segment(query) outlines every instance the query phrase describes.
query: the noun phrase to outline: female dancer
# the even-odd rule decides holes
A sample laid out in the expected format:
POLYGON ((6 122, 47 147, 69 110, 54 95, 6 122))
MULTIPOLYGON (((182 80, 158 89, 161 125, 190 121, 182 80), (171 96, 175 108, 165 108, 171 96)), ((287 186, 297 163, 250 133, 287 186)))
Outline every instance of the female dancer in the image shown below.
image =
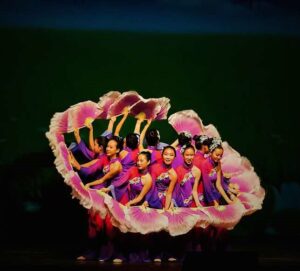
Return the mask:
MULTIPOLYGON (((190 144, 182 147, 183 163, 175 169, 177 174, 177 183, 179 184, 178 189, 178 194, 176 198, 176 203, 178 207, 191 207, 195 204, 197 207, 202 206, 199 199, 198 188, 199 183, 201 174, 201 171, 197 167, 193 165, 193 161, 195 154, 195 148, 190 144)), ((203 197, 201 194, 200 196, 201 200, 203 197)))

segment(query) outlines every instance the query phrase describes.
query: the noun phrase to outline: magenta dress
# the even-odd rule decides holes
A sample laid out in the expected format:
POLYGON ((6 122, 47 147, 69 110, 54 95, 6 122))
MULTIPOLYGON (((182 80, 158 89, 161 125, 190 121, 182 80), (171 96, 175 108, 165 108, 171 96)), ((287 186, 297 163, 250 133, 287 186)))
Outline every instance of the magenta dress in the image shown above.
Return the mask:
MULTIPOLYGON (((207 203, 210 203, 214 201, 214 200, 218 201, 221 199, 221 195, 219 192, 216 187, 217 173, 216 168, 218 164, 214 162, 211 158, 212 157, 208 157, 204 162, 202 165, 202 176, 204 188, 204 196, 207 203)), ((229 180, 230 179, 225 178, 222 173, 221 180, 221 184, 223 188, 226 193, 228 192, 229 180)))
MULTIPOLYGON (((111 193, 114 199, 124 204, 128 202, 128 180, 126 172, 122 171, 109 180, 108 179, 108 183, 107 187, 111 188, 111 193)), ((104 176, 110 169, 110 165, 115 162, 118 161, 121 163, 120 159, 118 157, 110 160, 108 165, 103 168, 104 176)))
MULTIPOLYGON (((169 166, 167 166, 162 162, 154 164, 150 167, 150 171, 153 181, 153 192, 158 198, 160 202, 161 203, 157 206, 153 207, 154 208, 163 208, 165 204, 166 196, 166 192, 169 186, 171 181, 169 175, 169 170, 173 167, 169 166)), ((176 198, 176 189, 174 188, 172 199, 176 198)))
POLYGON ((194 204, 194 200, 192 195, 193 185, 194 187, 195 178, 192 173, 193 163, 189 166, 184 163, 183 164, 179 166, 175 169, 177 174, 177 179, 178 189, 176 203, 178 207, 190 207, 194 204))
MULTIPOLYGON (((137 197, 141 192, 144 186, 141 179, 142 176, 148 173, 149 172, 142 174, 138 171, 137 167, 133 167, 132 169, 131 167, 129 174, 128 173, 129 185, 129 199, 131 200, 137 197)), ((149 206, 160 206, 160 201, 158 197, 156 196, 155 191, 154 189, 150 189, 146 195, 144 200, 148 202, 149 206)))
MULTIPOLYGON (((102 154, 98 156, 97 160, 93 165, 86 167, 85 166, 81 166, 80 170, 78 172, 80 177, 83 182, 88 182, 99 179, 99 178, 103 177, 104 173, 103 172, 104 167, 108 165, 109 161, 106 155, 107 154, 102 154)), ((107 187, 103 184, 99 185, 98 185, 91 187, 94 189, 100 189, 103 187, 107 187)))

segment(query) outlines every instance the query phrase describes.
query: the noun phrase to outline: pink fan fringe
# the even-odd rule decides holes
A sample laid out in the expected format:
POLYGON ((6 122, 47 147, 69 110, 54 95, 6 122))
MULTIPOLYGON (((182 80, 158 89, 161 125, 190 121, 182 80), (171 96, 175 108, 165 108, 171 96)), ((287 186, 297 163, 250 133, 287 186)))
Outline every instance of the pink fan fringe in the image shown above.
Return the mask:
POLYGON ((173 127, 178 134, 182 132, 188 132, 193 135, 191 136, 202 134, 204 128, 202 122, 202 121, 198 115, 194 110, 184 110, 175 113, 171 115, 168 119, 169 124, 173 127))
POLYGON ((122 93, 109 108, 107 116, 108 118, 112 118, 110 117, 121 115, 125 107, 130 107, 143 98, 135 91, 128 91, 122 93))
POLYGON ((68 133, 74 131, 74 128, 81 128, 85 126, 85 121, 87 118, 96 119, 101 112, 100 108, 99 108, 98 104, 91 101, 84 101, 86 102, 81 102, 77 104, 70 107, 69 110, 68 133))
POLYGON ((121 94, 119 91, 109 91, 109 92, 99 98, 98 107, 99 105, 100 113, 97 118, 102 119, 106 119, 110 106, 118 99, 121 94))
POLYGON ((134 116, 135 116, 142 112, 145 113, 146 117, 146 119, 155 119, 157 115, 160 111, 160 106, 157 101, 157 99, 146 99, 140 98, 142 99, 136 102, 136 103, 132 105, 130 109, 130 113, 134 116))
POLYGON ((132 206, 134 207, 129 207, 128 214, 129 219, 132 231, 139 232, 139 233, 146 234, 152 232, 157 232, 167 228, 168 224, 168 220, 166 216, 162 215, 157 209, 147 208, 146 208, 139 206, 132 206))

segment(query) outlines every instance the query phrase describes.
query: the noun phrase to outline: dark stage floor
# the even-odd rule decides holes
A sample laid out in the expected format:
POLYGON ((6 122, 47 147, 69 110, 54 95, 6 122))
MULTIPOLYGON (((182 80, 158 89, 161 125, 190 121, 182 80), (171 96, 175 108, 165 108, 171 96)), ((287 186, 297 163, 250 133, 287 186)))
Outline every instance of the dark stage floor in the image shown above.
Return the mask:
POLYGON ((9 244, 1 245, 0 264, 1 270, 24 270, 25 268, 31 270, 130 270, 134 271, 141 270, 145 271, 150 270, 162 270, 166 271, 171 270, 175 271, 180 270, 184 271, 191 270, 201 270, 194 265, 210 266, 213 267, 224 265, 225 270, 296 270, 300 270, 300 257, 299 240, 293 240, 289 238, 282 238, 272 239, 261 240, 236 240, 232 241, 228 252, 218 253, 188 253, 184 261, 177 263, 170 263, 166 262, 160 263, 135 264, 131 263, 116 264, 110 263, 101 263, 97 261, 92 261, 80 262, 75 260, 77 255, 78 249, 72 244, 63 244, 50 245, 32 244, 28 245, 20 244, 9 244))

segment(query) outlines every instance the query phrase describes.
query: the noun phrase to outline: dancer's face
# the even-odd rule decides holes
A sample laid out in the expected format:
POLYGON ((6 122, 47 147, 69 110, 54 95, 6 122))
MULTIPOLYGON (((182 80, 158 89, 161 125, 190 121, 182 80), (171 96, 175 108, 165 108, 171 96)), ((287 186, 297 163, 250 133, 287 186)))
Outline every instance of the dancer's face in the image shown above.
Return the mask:
POLYGON ((214 162, 219 162, 221 159, 223 155, 223 149, 219 148, 217 148, 211 153, 211 157, 214 162))
POLYGON ((173 160, 174 160, 175 156, 174 150, 170 148, 168 148, 164 150, 163 155, 163 162, 167 165, 168 165, 172 164, 173 160))
POLYGON ((94 140, 94 149, 95 153, 102 153, 103 151, 103 146, 99 145, 97 140, 94 140))
POLYGON ((145 170, 150 163, 151 162, 147 160, 146 155, 142 154, 141 153, 138 157, 137 162, 137 168, 140 170, 145 170))
POLYGON ((193 149, 192 148, 188 148, 184 151, 183 156, 184 162, 189 165, 193 163, 193 161, 195 153, 193 149))
POLYGON ((116 155, 118 153, 119 149, 117 149, 117 142, 114 140, 110 140, 107 145, 106 149, 106 153, 108 157, 112 157, 116 155))

